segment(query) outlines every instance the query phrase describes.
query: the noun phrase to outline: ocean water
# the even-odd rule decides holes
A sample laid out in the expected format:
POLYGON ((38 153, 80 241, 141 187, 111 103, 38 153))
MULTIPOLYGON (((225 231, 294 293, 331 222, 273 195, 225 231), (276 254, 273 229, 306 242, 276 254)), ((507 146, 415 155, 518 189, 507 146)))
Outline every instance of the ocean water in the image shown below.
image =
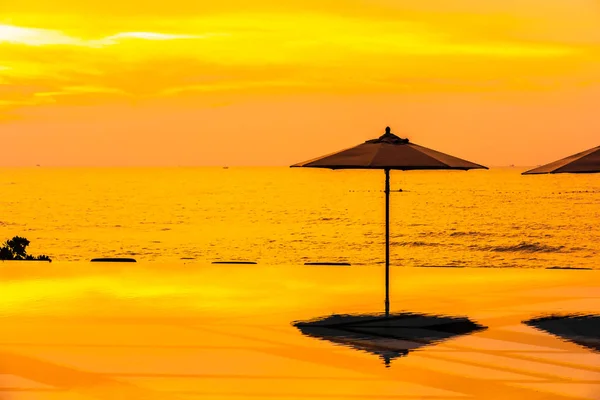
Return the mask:
MULTIPOLYGON (((339 171, 280 168, 42 168, 0 168, 0 241, 19 235, 31 240, 30 253, 48 255, 57 261, 86 261, 95 257, 133 257, 142 262, 204 262, 234 260, 255 261, 264 265, 301 265, 307 262, 349 262, 354 265, 376 265, 384 262, 384 175, 382 171, 339 171)), ((392 171, 391 218, 391 263, 395 266, 448 266, 536 268, 554 267, 599 268, 600 240, 600 174, 582 175, 520 176, 521 168, 497 168, 487 171, 392 171)))

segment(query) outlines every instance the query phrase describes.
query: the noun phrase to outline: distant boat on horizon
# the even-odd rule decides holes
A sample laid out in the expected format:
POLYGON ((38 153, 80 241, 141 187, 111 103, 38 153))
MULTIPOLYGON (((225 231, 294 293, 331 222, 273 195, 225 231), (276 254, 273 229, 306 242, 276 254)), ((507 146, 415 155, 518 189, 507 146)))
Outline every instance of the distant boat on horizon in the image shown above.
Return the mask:
POLYGON ((224 166, 223 169, 229 169, 229 167, 228 166, 224 166))

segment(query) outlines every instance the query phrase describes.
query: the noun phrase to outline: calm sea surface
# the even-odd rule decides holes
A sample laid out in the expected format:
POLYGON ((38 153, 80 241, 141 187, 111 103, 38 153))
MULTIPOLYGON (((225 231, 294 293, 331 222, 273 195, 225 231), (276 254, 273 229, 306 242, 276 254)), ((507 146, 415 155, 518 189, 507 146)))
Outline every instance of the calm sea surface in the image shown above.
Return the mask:
MULTIPOLYGON (((49 254, 55 261, 85 261, 95 257, 133 257, 140 261, 172 262, 232 260, 247 260, 269 265, 292 265, 318 261, 349 262, 355 265, 375 265, 384 261, 384 175, 382 171, 338 171, 282 168, 233 168, 216 168, 26 168, 0 169, 0 241, 18 235, 31 239, 30 254, 49 254)), ((532 268, 553 266, 599 268, 600 240, 600 175, 521 176, 519 167, 465 172, 392 172, 392 190, 402 190, 391 194, 391 263, 403 266, 444 266, 532 268)))

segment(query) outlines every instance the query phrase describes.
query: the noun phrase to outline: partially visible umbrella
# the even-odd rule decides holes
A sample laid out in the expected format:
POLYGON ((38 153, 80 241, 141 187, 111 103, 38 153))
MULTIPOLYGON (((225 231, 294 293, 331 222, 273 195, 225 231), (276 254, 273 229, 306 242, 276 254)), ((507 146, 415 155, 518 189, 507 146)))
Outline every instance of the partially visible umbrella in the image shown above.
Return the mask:
POLYGON ((401 138, 392 133, 390 128, 386 127, 385 134, 378 138, 370 140, 351 148, 304 162, 292 165, 291 167, 323 168, 332 169, 381 169, 385 171, 386 221, 386 289, 385 312, 389 316, 389 205, 390 183, 390 170, 454 170, 487 169, 489 168, 412 143, 407 139, 401 138))
POLYGON ((550 163, 521 173, 524 175, 537 174, 575 173, 596 173, 600 172, 600 146, 593 148, 550 163))
POLYGON ((600 315, 570 315, 554 315, 537 318, 526 321, 523 323, 537 329, 545 331, 551 334, 592 350, 600 352, 600 315))
POLYGON ((304 335, 346 346, 376 355, 383 359, 386 365, 396 358, 408 355, 410 351, 429 345, 435 344, 454 337, 471 333, 486 329, 486 327, 473 322, 467 318, 406 313, 389 315, 383 318, 378 314, 354 315, 334 315, 307 321, 298 321, 293 323, 304 335))

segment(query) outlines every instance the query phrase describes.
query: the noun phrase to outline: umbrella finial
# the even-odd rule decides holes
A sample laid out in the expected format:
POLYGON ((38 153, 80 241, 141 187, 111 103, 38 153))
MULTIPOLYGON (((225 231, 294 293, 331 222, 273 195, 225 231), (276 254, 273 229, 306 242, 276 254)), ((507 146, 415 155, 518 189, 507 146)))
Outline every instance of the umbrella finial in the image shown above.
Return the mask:
POLYGON ((399 144, 408 144, 410 140, 406 139, 403 139, 399 137, 392 133, 391 134, 391 129, 388 125, 385 129, 385 134, 384 134, 377 139, 374 139, 366 141, 365 143, 378 143, 399 144))
POLYGON ((385 133, 378 138, 376 139, 367 140, 365 143, 379 143, 400 144, 406 144, 408 143, 408 139, 404 139, 400 138, 392 133, 392 128, 386 125, 385 129, 385 133))

